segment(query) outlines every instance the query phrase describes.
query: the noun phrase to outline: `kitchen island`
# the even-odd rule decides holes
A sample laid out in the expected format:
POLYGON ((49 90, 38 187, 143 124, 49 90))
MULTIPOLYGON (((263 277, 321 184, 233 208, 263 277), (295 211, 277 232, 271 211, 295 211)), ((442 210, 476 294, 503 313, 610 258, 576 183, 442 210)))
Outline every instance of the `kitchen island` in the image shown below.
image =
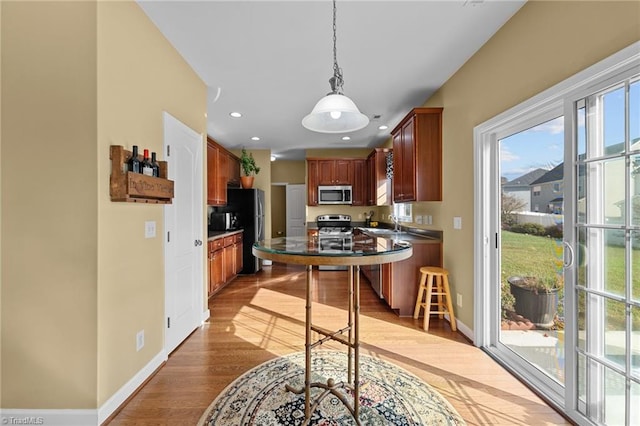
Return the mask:
POLYGON ((298 394, 305 393, 305 425, 309 423, 313 409, 325 396, 332 394, 339 398, 351 413, 357 424, 361 424, 359 417, 359 353, 360 265, 383 264, 401 261, 410 257, 413 251, 411 243, 384 237, 374 237, 364 234, 354 236, 349 246, 341 245, 329 250, 323 249, 318 242, 318 236, 304 237, 288 237, 256 242, 252 249, 253 254, 259 258, 280 262, 306 265, 305 339, 305 389, 296 389, 287 385, 287 390, 298 394), (312 324, 312 312, 311 289, 313 280, 312 269, 313 265, 345 265, 349 267, 349 278, 348 283, 349 303, 347 326, 335 332, 312 324), (348 383, 334 383, 333 379, 329 379, 326 384, 318 382, 311 383, 311 350, 329 339, 348 346, 348 362, 347 371, 348 383), (338 391, 342 388, 349 388, 353 394, 353 404, 349 403, 345 396, 338 391), (311 388, 318 388, 322 390, 319 397, 312 402, 311 397, 311 388), (323 337, 312 343, 312 332, 316 332, 323 337))

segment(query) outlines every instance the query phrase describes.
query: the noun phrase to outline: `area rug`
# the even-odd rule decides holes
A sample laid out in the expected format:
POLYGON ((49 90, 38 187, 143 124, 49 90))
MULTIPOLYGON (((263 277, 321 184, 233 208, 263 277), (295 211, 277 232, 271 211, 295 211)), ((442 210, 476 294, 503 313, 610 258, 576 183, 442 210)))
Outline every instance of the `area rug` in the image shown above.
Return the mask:
MULTIPOLYGON (((304 385, 304 352, 299 352, 263 363, 244 374, 228 386, 211 404, 198 422, 198 426, 283 425, 289 426, 302 425, 304 421, 304 393, 297 395, 285 389, 285 383, 301 389, 304 385)), ((362 425, 465 425, 464 421, 451 405, 436 391, 413 374, 388 362, 360 354, 360 419, 362 425)), ((330 377, 337 382, 347 380, 347 351, 317 350, 312 353, 312 382, 326 383, 330 377)), ((356 425, 353 417, 335 395, 328 395, 312 414, 311 425, 356 425)), ((342 389, 343 394, 350 401, 354 401, 350 391, 342 389)), ((312 397, 323 390, 312 387, 312 397)))

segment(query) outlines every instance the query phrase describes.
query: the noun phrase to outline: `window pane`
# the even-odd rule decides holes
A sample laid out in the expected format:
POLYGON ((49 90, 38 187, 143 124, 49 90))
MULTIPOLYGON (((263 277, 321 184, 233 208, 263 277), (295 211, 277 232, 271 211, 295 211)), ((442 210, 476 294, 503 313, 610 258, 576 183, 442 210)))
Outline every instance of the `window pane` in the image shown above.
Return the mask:
POLYGON ((605 327, 604 352, 605 356, 608 360, 617 364, 620 368, 625 369, 626 342, 625 325, 625 303, 607 299, 605 303, 606 307, 605 314, 605 327))
POLYGON ((605 249, 604 266, 604 286, 605 290, 616 295, 625 297, 625 234, 624 230, 613 230, 609 229, 603 231, 605 236, 606 245, 605 249))
POLYGON ((629 115, 630 119, 629 126, 630 139, 632 143, 636 140, 636 147, 632 146, 632 149, 640 150, 640 147, 637 142, 640 138, 640 80, 630 83, 629 98, 629 115))
POLYGON ((625 425, 625 377, 610 369, 605 367, 605 379, 604 388, 605 402, 604 406, 605 414, 605 424, 610 425, 625 425))
POLYGON ((625 139, 625 92, 624 87, 620 87, 603 95, 602 99, 603 103, 604 154, 607 155, 623 152, 625 139))
POLYGON ((587 294, 582 290, 578 290, 577 305, 577 334, 578 338, 577 343, 578 348, 586 351, 586 316, 587 318, 586 306, 587 294))
MULTIPOLYGON (((583 105, 578 107, 577 113, 577 117, 578 121, 577 126, 577 151, 579 158, 583 158, 586 154, 585 116, 585 108, 583 105)), ((580 102, 583 104, 585 102, 580 102)))
POLYGON ((633 374, 640 380, 640 308, 633 306, 631 308, 632 325, 631 328, 631 369, 633 374))
MULTIPOLYGON (((636 226, 640 226, 640 155, 631 156, 631 172, 630 187, 632 207, 631 218, 631 223, 636 226)), ((640 141, 637 143, 640 144, 640 141)))
POLYGON ((631 292, 631 296, 634 301, 639 302, 640 300, 640 231, 631 231, 631 243, 632 247, 631 254, 631 281, 632 285, 631 292))
POLYGON ((587 361, 585 356, 581 354, 578 354, 577 361, 577 366, 578 388, 578 400, 583 404, 578 404, 578 407, 584 406, 586 403, 586 379, 587 375, 586 370, 587 361))
POLYGON ((586 164, 586 180, 587 186, 586 190, 587 197, 586 212, 588 220, 593 224, 605 224, 624 225, 625 195, 625 161, 623 156, 615 158, 586 164))
MULTIPOLYGON (((630 425, 636 425, 640 424, 640 404, 636 403, 632 403, 630 406, 630 425)), ((630 401, 640 401, 640 384, 633 382, 631 382, 630 397, 630 401)))

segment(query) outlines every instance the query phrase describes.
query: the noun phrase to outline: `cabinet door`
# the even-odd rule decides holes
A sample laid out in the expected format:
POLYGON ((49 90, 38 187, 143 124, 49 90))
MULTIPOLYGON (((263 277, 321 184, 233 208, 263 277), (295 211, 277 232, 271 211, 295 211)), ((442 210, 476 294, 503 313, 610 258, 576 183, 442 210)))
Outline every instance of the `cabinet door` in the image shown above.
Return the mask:
POLYGON ((317 160, 317 167, 318 185, 336 185, 337 183, 335 177, 335 160, 317 160))
POLYGON ((334 178, 335 185, 352 185, 354 177, 353 171, 354 161, 352 160, 335 160, 333 168, 334 178))
POLYGON ((367 179, 365 185, 366 185, 366 189, 365 193, 366 197, 366 205, 369 206, 375 205, 374 203, 375 185, 376 187, 375 176, 375 152, 368 156, 366 163, 366 169, 367 179))
POLYGON ((318 185, 318 160, 307 160, 307 184, 308 198, 307 202, 309 206, 314 206, 318 205, 318 191, 317 193, 318 185))
POLYGON ((213 278, 212 283, 211 293, 215 292, 225 283, 224 276, 223 249, 219 249, 212 252, 211 269, 210 273, 213 278))
POLYGON ((402 128, 402 141, 401 145, 402 155, 402 169, 400 177, 402 181, 402 192, 400 201, 412 201, 416 200, 415 190, 416 170, 414 145, 415 141, 415 134, 414 129, 415 119, 411 118, 402 128))
POLYGON ((240 241, 235 244, 235 273, 236 275, 242 271, 243 267, 243 243, 241 238, 240 241))
POLYGON ((381 265, 382 271, 382 295, 385 300, 390 307, 394 306, 393 305, 392 290, 392 279, 391 281, 392 274, 392 270, 393 264, 391 263, 381 265))
POLYGON ((403 169, 402 154, 403 156, 402 141, 402 133, 401 128, 398 132, 393 134, 393 143, 394 155, 393 162, 394 166, 393 185, 393 197, 394 201, 400 201, 404 193, 403 190, 403 181, 402 177, 403 169))
POLYGON ((218 157, 217 169, 216 186, 217 195, 220 205, 226 205, 227 201, 226 190, 227 192, 227 183, 229 168, 228 164, 229 158, 228 154, 220 150, 218 157))
POLYGON ((224 265, 224 283, 226 283, 233 278, 235 271, 235 256, 234 249, 233 245, 229 245, 231 246, 224 247, 223 251, 224 265))
POLYGON ((218 156, 219 150, 214 144, 207 143, 207 204, 211 205, 215 205, 219 204, 219 199, 217 198, 216 173, 216 165, 218 161, 218 156))
POLYGON ((228 167, 227 186, 229 187, 240 188, 240 163, 238 158, 232 155, 228 155, 228 167))
POLYGON ((352 163, 353 167, 352 200, 352 206, 362 206, 366 205, 367 185, 366 186, 367 179, 366 160, 353 160, 352 163))

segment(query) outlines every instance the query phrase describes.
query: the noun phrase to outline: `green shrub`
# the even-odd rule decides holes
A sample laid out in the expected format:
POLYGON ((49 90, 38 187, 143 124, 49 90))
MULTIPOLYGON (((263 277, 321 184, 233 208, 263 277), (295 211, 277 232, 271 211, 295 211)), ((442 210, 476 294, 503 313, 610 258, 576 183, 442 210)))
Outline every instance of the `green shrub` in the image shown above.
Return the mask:
POLYGON ((537 236, 541 236, 545 235, 545 229, 542 225, 534 223, 525 223, 521 224, 517 224, 512 226, 510 230, 512 232, 533 235, 537 236))
POLYGON ((562 239, 563 237, 563 228, 562 224, 557 224, 559 225, 552 225, 545 228, 545 235, 555 239, 562 239))

